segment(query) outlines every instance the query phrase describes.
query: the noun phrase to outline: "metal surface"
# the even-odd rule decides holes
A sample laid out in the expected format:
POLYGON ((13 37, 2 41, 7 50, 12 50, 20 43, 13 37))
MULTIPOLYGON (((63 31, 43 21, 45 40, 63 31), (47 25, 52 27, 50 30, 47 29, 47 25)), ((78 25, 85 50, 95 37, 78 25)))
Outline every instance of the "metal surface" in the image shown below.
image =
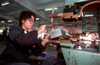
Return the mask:
POLYGON ((81 9, 79 15, 83 17, 82 19, 82 23, 83 27, 82 28, 82 32, 98 32, 98 18, 99 14, 98 13, 98 9, 100 8, 99 4, 100 6, 100 1, 94 1, 90 2, 84 5, 81 9), (94 22, 97 23, 95 25, 91 25, 90 22, 91 22, 93 18, 89 20, 89 23, 85 23, 87 22, 85 16, 86 11, 90 11, 89 10, 93 11, 94 9, 97 10, 97 15, 96 13, 97 17, 96 17, 94 22), (92 7, 92 8, 91 9, 91 7, 92 7), (82 12, 83 12, 83 13, 82 14, 82 12))
POLYGON ((87 25, 82 27, 82 32, 98 32, 98 25, 91 25, 87 24, 87 25))
POLYGON ((99 62, 100 58, 100 53, 90 52, 80 50, 72 49, 74 48, 73 44, 61 43, 60 42, 62 53, 63 53, 66 64, 67 65, 100 65, 100 60, 99 62), (67 46, 67 47, 66 48, 66 46, 67 46))
POLYGON ((98 52, 100 52, 100 41, 98 44, 98 52))
POLYGON ((51 39, 56 38, 60 36, 65 36, 66 34, 66 32, 60 28, 50 31, 50 35, 51 39))

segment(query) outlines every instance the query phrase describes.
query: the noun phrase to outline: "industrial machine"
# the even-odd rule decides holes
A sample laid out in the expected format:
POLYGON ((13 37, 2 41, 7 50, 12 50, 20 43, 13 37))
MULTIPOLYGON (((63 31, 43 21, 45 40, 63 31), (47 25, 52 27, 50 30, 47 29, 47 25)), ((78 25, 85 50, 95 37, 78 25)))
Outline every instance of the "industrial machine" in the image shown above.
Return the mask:
MULTIPOLYGON (((96 40, 98 39, 94 40, 86 40, 88 41, 95 42, 93 43, 98 42, 98 44, 96 48, 87 47, 86 45, 80 44, 75 44, 67 43, 57 42, 57 41, 54 43, 59 43, 63 54, 66 65, 100 65, 100 40, 96 40), (80 46, 81 48, 80 50, 79 48, 80 46), (78 49, 77 47, 78 46, 78 49)), ((99 23, 97 19, 97 24, 95 25, 91 25, 86 23, 86 20, 84 16, 82 16, 82 12, 84 12, 90 9, 96 9, 100 8, 100 1, 94 1, 90 2, 84 5, 81 9, 79 14, 75 14, 75 16, 72 12, 68 13, 58 13, 62 15, 55 14, 51 14, 50 17, 59 17, 63 18, 61 17, 69 19, 70 18, 77 18, 82 17, 82 24, 83 28, 82 26, 83 30, 82 31, 86 33, 86 32, 90 32, 94 33, 95 32, 100 33, 98 29, 99 29, 99 24, 98 26, 99 23), (68 15, 69 14, 71 15, 68 15)), ((57 36, 53 35, 52 38, 56 37, 57 36)), ((84 39, 76 39, 79 40, 83 40, 84 42, 84 39)))
POLYGON ((66 65, 100 65, 100 60, 99 62, 100 58, 100 53, 95 52, 91 51, 93 52, 81 50, 74 49, 74 44, 62 43, 60 43, 61 49, 64 56, 65 61, 66 63, 66 65))

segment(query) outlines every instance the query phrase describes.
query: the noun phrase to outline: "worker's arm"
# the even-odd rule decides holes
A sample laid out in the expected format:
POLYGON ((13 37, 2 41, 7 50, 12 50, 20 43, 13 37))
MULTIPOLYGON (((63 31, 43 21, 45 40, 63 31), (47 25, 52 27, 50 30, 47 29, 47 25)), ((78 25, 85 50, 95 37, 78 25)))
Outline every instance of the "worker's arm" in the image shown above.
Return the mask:
POLYGON ((46 25, 41 25, 38 31, 38 35, 45 31, 46 27, 46 25))
POLYGON ((30 49, 34 52, 39 53, 40 53, 44 51, 47 46, 45 45, 49 42, 48 41, 49 36, 46 36, 43 41, 40 39, 38 39, 38 44, 33 45, 33 48, 30 49))
POLYGON ((32 52, 39 53, 43 52, 46 48, 46 44, 44 47, 41 43, 43 41, 40 39, 38 39, 38 43, 37 43, 34 45, 30 47, 30 49, 32 52))

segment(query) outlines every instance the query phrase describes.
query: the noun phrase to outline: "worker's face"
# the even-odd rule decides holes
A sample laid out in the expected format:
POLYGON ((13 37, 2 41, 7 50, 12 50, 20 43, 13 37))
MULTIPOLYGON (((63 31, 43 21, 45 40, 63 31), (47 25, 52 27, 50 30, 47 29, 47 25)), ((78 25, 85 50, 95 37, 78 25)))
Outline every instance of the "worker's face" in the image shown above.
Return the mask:
POLYGON ((34 16, 30 16, 32 17, 29 19, 23 20, 22 22, 25 28, 27 29, 31 29, 33 26, 35 21, 34 16))

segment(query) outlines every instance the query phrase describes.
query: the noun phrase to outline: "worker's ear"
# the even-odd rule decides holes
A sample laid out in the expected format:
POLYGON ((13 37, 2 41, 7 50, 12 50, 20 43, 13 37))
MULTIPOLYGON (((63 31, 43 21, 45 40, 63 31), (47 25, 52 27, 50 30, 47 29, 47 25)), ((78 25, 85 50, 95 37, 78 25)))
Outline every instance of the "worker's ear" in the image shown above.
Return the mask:
POLYGON ((24 20, 21 20, 22 24, 24 23, 24 20))

